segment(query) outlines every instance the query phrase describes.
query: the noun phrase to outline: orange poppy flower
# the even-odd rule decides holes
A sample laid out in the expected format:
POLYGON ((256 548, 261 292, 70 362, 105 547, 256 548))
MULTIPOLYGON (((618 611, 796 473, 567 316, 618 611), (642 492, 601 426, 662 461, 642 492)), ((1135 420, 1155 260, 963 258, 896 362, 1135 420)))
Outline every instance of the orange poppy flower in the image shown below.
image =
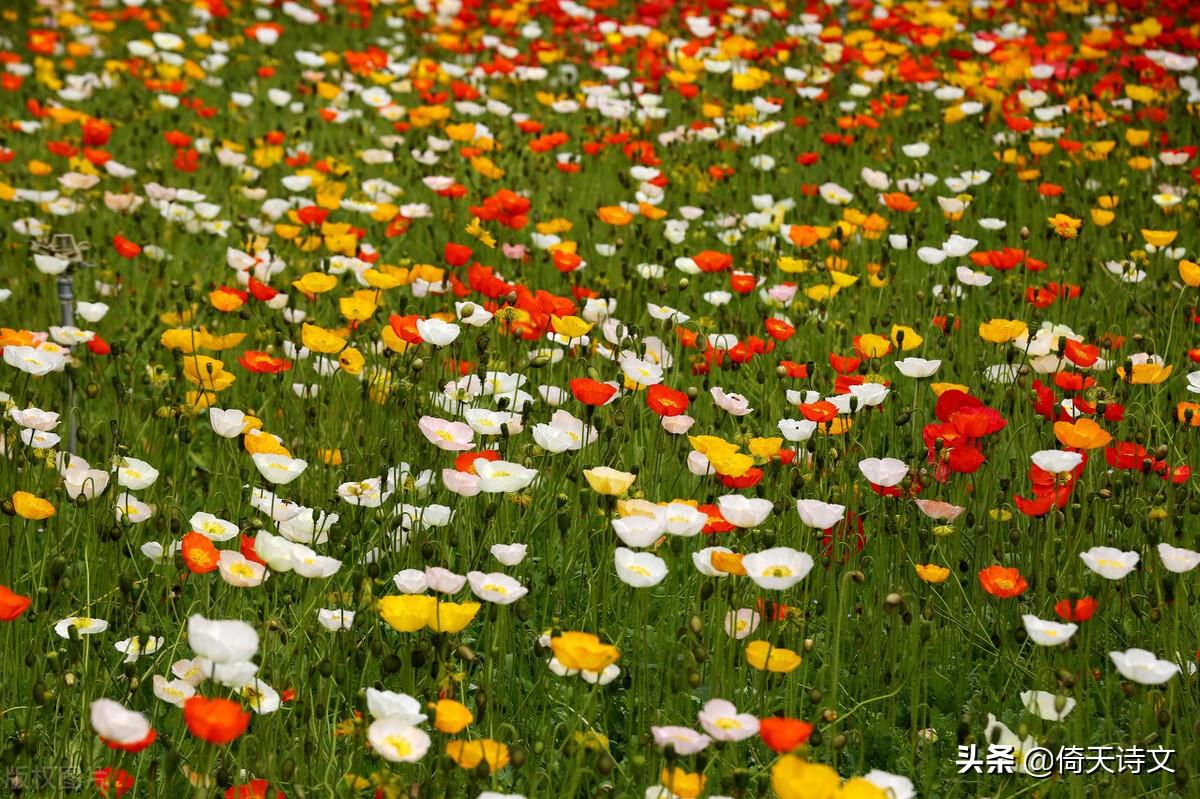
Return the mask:
POLYGON ((605 206, 598 209, 598 215, 601 221, 607 224, 615 226, 624 226, 629 224, 633 219, 633 215, 620 206, 605 206))
POLYGON ((219 698, 211 699, 200 696, 192 696, 184 703, 184 719, 190 733, 197 738, 211 744, 222 745, 230 743, 243 734, 248 727, 252 715, 243 709, 239 703, 229 700, 219 698))
POLYGON ((891 192, 882 195, 885 205, 891 210, 904 213, 910 212, 914 210, 918 207, 918 203, 902 192, 891 192))
POLYGON ((745 576, 747 572, 744 566, 743 561, 744 555, 736 553, 717 551, 711 553, 710 562, 713 568, 725 573, 741 576, 745 576))
POLYGON ((979 579, 983 589, 993 596, 1004 599, 1019 596, 1028 588, 1028 584, 1017 569, 994 565, 979 571, 979 579))
POLYGON ((1077 449, 1090 450, 1106 446, 1111 440, 1112 436, 1093 420, 1086 418, 1081 418, 1073 423, 1064 421, 1055 423, 1054 430, 1057 440, 1066 447, 1077 449))
POLYGON ((185 564, 192 573, 200 574, 212 572, 218 568, 219 552, 209 539, 200 533, 192 531, 183 536, 181 548, 185 564))
POLYGON ((792 225, 788 231, 788 237, 795 246, 802 247, 806 247, 811 246, 821 239, 821 233, 815 227, 806 225, 792 225))

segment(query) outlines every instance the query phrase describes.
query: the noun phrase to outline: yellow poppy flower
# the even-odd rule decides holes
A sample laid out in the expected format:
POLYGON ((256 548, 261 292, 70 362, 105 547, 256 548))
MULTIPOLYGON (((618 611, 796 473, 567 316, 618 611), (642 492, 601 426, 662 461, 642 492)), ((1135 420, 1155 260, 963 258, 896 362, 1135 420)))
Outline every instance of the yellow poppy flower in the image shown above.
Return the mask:
POLYGON ((302 328, 302 344, 311 351, 326 354, 331 354, 339 352, 346 346, 345 340, 333 331, 314 325, 303 323, 302 328))
POLYGON ((434 727, 442 733, 454 735, 460 732, 474 722, 474 715, 465 705, 450 699, 441 699, 433 705, 435 712, 434 727))
POLYGON ((899 325, 893 325, 890 337, 893 344, 903 351, 910 351, 919 347, 923 343, 924 339, 911 327, 899 325))
POLYGON ((1167 231, 1142 229, 1141 233, 1146 243, 1157 248, 1167 247, 1177 238, 1177 231, 1167 231))
POLYGON ((752 438, 747 442, 747 446, 751 453, 756 457, 765 460, 774 457, 781 450, 783 439, 780 437, 770 437, 768 438, 752 438))
POLYGON ((569 339, 580 338, 586 335, 593 327, 593 325, 576 316, 568 316, 562 317, 551 315, 551 324, 556 333, 569 339))
POLYGON ((979 325, 979 336, 990 343, 1000 344, 1010 342, 1027 333, 1028 329, 1026 324, 1019 320, 993 319, 979 325))
POLYGON ((359 374, 362 370, 365 364, 365 358, 359 350, 353 347, 347 347, 339 353, 338 359, 341 370, 353 376, 359 374))
POLYGON ((776 761, 771 770, 771 782, 774 792, 779 799, 834 799, 839 791, 841 783, 840 775, 831 767, 823 764, 813 764, 799 757, 788 754, 776 761))
POLYGON ((779 647, 774 647, 766 641, 752 641, 745 648, 745 655, 748 663, 756 669, 780 673, 789 673, 799 666, 801 662, 801 655, 791 650, 779 647))
POLYGON ((739 452, 721 450, 708 456, 710 463, 716 472, 724 477, 736 478, 746 474, 754 465, 754 459, 749 456, 739 452))
POLYGON ((1078 234, 1080 228, 1082 224, 1082 220, 1071 217, 1065 214, 1060 213, 1046 219, 1048 223, 1059 237, 1066 239, 1075 238, 1078 234))
POLYGON ((669 790, 670 795, 684 799, 695 799, 701 795, 706 784, 706 777, 700 773, 687 772, 677 766, 670 770, 662 769, 660 776, 660 783, 669 790))
POLYGON ((947 580, 950 575, 950 571, 948 568, 934 564, 917 564, 915 567, 918 577, 925 582, 930 583, 941 583, 947 580))
POLYGON ((235 374, 225 371, 223 362, 206 356, 192 354, 185 358, 183 364, 185 379, 194 384, 208 391, 219 392, 230 386, 236 379, 235 374))
POLYGON ((425 628, 433 613, 438 600, 432 596, 417 594, 386 596, 379 600, 378 607, 380 615, 386 623, 394 629, 401 632, 415 632, 425 628))
POLYGON ((610 496, 618 496, 628 490, 636 480, 636 475, 607 467, 598 467, 584 470, 584 475, 590 487, 598 494, 610 496))
POLYGON ((485 761, 490 772, 494 772, 505 767, 509 762, 509 750, 505 744, 489 739, 482 739, 474 741, 453 740, 446 744, 446 754, 460 767, 469 770, 474 769, 481 763, 485 761))
POLYGON ((363 322, 371 318, 377 307, 372 297, 351 296, 339 298, 339 311, 348 322, 363 322))
POLYGON ((1184 259, 1179 262, 1178 267, 1180 278, 1187 286, 1195 288, 1200 286, 1200 264, 1189 260, 1184 259))
POLYGON ((870 358, 879 358, 885 355, 889 352, 891 345, 890 341, 882 336, 873 333, 860 336, 857 343, 858 348, 865 357, 870 358))
POLYGON ((11 500, 17 515, 27 520, 43 520, 54 515, 55 511, 54 505, 47 500, 24 491, 17 491, 12 496, 11 500))
POLYGON ((430 630, 442 633, 457 633, 462 631, 475 617, 482 605, 477 602, 457 603, 449 602, 438 602, 427 623, 430 630))
POLYGON ((1133 364, 1132 375, 1127 377, 1125 367, 1120 367, 1116 370, 1119 377, 1135 385, 1156 385, 1165 381, 1172 371, 1174 367, 1151 363, 1133 364))
POLYGON ((292 286, 305 294, 314 295, 330 291, 338 284, 337 276, 319 272, 309 272, 292 282, 292 286))
POLYGON ((551 639, 551 648, 556 658, 566 669, 599 672, 618 661, 620 657, 620 651, 614 645, 603 643, 595 634, 580 632, 565 632, 551 639))

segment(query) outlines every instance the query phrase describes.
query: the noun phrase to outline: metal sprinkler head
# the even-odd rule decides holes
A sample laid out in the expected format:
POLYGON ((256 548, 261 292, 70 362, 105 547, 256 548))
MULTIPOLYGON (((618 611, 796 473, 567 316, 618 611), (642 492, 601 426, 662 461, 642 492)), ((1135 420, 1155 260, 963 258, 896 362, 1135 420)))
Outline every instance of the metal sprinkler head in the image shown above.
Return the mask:
POLYGON ((87 242, 77 242, 71 233, 54 233, 46 239, 36 240, 32 243, 32 248, 35 253, 50 255, 69 262, 74 266, 78 265, 87 268, 93 266, 84 260, 84 253, 92 246, 87 242))

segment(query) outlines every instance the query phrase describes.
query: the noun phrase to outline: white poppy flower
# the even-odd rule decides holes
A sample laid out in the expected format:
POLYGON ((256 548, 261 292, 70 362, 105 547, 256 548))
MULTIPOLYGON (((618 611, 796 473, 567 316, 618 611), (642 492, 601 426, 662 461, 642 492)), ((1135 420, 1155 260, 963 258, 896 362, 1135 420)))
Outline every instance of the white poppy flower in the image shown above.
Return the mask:
POLYGON ((1076 707, 1076 700, 1063 696, 1064 702, 1060 711, 1058 707, 1058 696, 1052 693, 1044 691, 1026 691, 1021 693, 1022 703, 1027 710, 1042 719, 1050 721, 1061 721, 1076 707))
POLYGON ((814 565, 813 558, 807 554, 788 547, 776 547, 746 555, 743 559, 743 566, 751 580, 762 588, 774 590, 786 590, 798 583, 810 572, 814 565))
POLYGON ((1123 551, 1110 547, 1098 546, 1081 553, 1080 557, 1088 568, 1106 579, 1115 580, 1122 579, 1134 570, 1139 561, 1139 553, 1132 551, 1123 551))
POLYGON ((666 576, 668 572, 667 566, 664 560, 650 553, 638 553, 624 547, 618 547, 614 554, 614 559, 617 573, 621 581, 636 588, 652 587, 660 583, 666 576))
POLYGON ((815 529, 824 530, 832 527, 844 518, 846 510, 844 505, 830 503, 809 499, 797 500, 797 509, 801 519, 807 526, 815 529))
POLYGON ((248 624, 239 620, 211 620, 195 613, 188 620, 188 642, 192 650, 198 655, 219 664, 249 661, 257 651, 259 642, 258 633, 248 624))
POLYGON ((1119 671, 1126 679, 1145 685, 1162 685, 1181 670, 1178 664, 1165 660, 1160 660, 1152 653, 1144 649, 1132 648, 1123 652, 1113 651, 1108 654, 1119 671))
POLYGON ((1038 645, 1047 646, 1053 646, 1066 643, 1079 627, 1075 624, 1065 624, 1041 619, 1031 614, 1024 614, 1022 618, 1025 629, 1032 641, 1038 645))

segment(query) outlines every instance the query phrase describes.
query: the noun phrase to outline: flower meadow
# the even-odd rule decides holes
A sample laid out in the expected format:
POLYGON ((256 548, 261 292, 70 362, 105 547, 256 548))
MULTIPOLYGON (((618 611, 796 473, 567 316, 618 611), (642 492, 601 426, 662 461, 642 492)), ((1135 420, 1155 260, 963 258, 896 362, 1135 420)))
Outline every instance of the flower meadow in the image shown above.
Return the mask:
POLYGON ((41 0, 0 9, 0 408, 0 796, 277 797, 891 799, 958 797, 1186 797, 1199 795, 1200 493, 1194 473, 1200 424, 1200 84, 1200 8, 1183 0, 872 2, 353 0, 41 0))

